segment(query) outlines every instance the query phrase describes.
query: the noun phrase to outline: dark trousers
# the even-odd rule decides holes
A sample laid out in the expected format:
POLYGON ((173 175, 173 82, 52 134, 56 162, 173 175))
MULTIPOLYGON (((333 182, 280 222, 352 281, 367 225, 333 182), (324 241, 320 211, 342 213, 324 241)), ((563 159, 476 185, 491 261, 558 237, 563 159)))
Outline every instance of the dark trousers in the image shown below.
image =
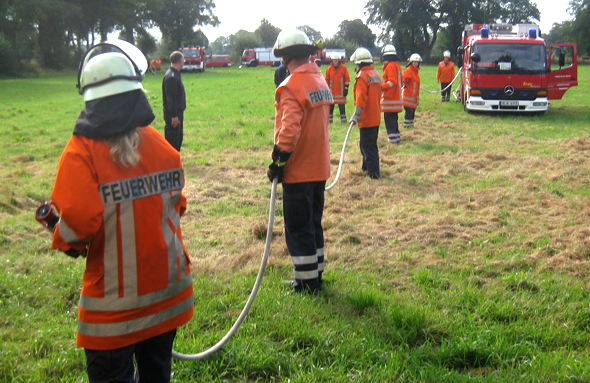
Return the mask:
POLYGON ((379 159, 379 153, 377 143, 379 126, 366 128, 359 128, 360 136, 360 148, 363 159, 362 160, 362 170, 368 172, 369 177, 376 179, 380 177, 379 159))
MULTIPOLYGON (((346 104, 337 104, 339 108, 340 114, 341 122, 347 122, 346 113, 345 108, 346 104)), ((330 122, 334 121, 333 120, 333 113, 335 108, 335 104, 331 104, 330 107, 330 122)))
POLYGON ((404 124, 403 122, 404 127, 408 128, 413 127, 414 123, 415 113, 416 109, 404 106, 405 113, 404 120, 404 124))
POLYGON ((113 350, 95 350, 85 349, 87 361, 86 368, 90 383, 136 383, 134 367, 134 355, 137 366, 137 382, 144 383, 169 383, 171 374, 172 345, 176 334, 176 329, 163 334, 129 346, 113 350))
POLYGON ((441 81, 441 92, 442 90, 441 97, 441 101, 450 101, 451 87, 448 85, 451 83, 442 83, 441 81), (449 86, 448 89, 444 90, 447 86, 449 86))
POLYGON ((165 138, 176 150, 180 152, 181 147, 183 140, 183 123, 184 119, 183 116, 183 112, 179 112, 178 116, 179 122, 176 128, 172 126, 172 118, 165 113, 164 117, 165 123, 165 138))
POLYGON ((393 144, 399 143, 401 139, 398 123, 398 113, 392 112, 384 112, 384 117, 385 125, 388 136, 388 141, 393 144))
POLYGON ((322 220, 324 205, 325 180, 320 182, 290 183, 283 183, 283 205, 286 243, 294 265, 294 283, 295 291, 309 290, 314 293, 321 285, 321 281, 324 265, 324 235, 322 225, 322 220))

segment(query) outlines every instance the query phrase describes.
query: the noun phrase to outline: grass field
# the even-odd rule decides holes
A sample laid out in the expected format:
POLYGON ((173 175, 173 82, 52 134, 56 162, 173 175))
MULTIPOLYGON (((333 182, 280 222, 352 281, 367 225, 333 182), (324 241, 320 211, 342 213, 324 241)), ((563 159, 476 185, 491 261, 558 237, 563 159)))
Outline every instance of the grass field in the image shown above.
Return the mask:
MULTIPOLYGON (((278 200, 273 245, 264 281, 248 317, 228 345, 210 358, 195 362, 173 361, 173 382, 590 382, 590 66, 579 67, 579 83, 542 116, 467 114, 458 102, 440 103, 438 95, 422 92, 414 130, 402 129, 402 145, 388 145, 383 123, 379 140, 382 179, 370 181, 361 171, 358 129, 352 129, 340 183, 326 194, 324 221, 326 241, 326 287, 319 297, 292 296, 283 281, 290 279, 292 266, 283 238, 282 205, 278 200)), ((84 103, 75 88, 75 72, 0 81, 0 326, 0 382, 86 382, 84 351, 75 346, 76 315, 84 263, 50 250, 51 236, 34 219, 35 208, 50 195, 59 158, 84 103)), ((185 168, 189 209, 182 221, 185 242, 193 263, 195 294, 195 318, 179 332, 174 349, 186 353, 198 353, 212 346, 229 330, 242 308, 253 285, 264 246, 270 188, 266 175, 273 139, 274 68, 241 68, 214 68, 202 74, 183 74, 188 100, 182 157, 185 168)), ((163 133, 161 102, 161 74, 148 76, 143 82, 157 117, 153 125, 163 133)), ((330 128, 333 177, 348 125, 335 122, 330 128)), ((422 88, 437 90, 434 65, 421 69, 422 88)), ((350 115, 353 109, 351 96, 346 109, 350 115)))

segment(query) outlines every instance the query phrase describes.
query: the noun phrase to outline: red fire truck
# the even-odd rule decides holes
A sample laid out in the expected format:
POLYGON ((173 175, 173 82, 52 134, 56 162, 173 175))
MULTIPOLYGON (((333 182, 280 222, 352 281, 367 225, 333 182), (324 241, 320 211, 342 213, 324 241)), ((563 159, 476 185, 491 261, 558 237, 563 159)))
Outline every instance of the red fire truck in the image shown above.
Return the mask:
POLYGON ((315 62, 319 65, 324 64, 331 64, 332 62, 331 58, 330 58, 333 53, 337 53, 340 55, 342 64, 346 62, 346 53, 345 49, 321 49, 323 50, 318 50, 317 55, 311 56, 311 60, 315 62))
POLYGON ((205 55, 204 48, 199 46, 189 46, 187 47, 180 47, 179 51, 183 53, 185 61, 182 70, 185 71, 190 71, 205 72, 205 55))
POLYGON ((246 48, 243 52, 241 59, 241 64, 250 67, 255 67, 259 65, 279 66, 282 58, 275 57, 273 53, 273 48, 260 47, 258 48, 246 48))
POLYGON ((560 100, 569 88, 578 85, 577 76, 577 49, 575 44, 553 44, 547 49, 544 41, 539 35, 539 27, 533 24, 519 24, 515 25, 505 24, 473 24, 466 26, 463 35, 463 46, 458 48, 458 58, 462 73, 460 96, 466 111, 494 111, 543 112, 548 109, 549 100, 560 100), (552 69, 552 59, 555 55, 558 61, 559 69, 552 69))

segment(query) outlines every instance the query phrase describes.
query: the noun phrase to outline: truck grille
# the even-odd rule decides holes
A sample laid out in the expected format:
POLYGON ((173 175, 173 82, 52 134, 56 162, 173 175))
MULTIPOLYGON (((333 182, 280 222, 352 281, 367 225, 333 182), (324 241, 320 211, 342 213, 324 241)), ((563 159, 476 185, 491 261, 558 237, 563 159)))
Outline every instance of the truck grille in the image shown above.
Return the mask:
POLYGON ((486 100, 535 100, 537 97, 537 89, 533 90, 521 90, 515 89, 513 94, 509 97, 504 91, 504 89, 480 89, 481 93, 481 97, 486 100))

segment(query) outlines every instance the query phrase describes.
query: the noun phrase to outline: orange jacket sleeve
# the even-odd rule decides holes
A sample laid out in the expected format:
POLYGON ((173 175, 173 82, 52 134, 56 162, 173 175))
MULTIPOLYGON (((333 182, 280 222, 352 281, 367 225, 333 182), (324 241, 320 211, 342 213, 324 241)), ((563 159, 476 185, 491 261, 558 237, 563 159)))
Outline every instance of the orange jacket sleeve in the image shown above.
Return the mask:
POLYGON ((91 158, 85 149, 83 140, 76 136, 72 136, 65 149, 59 162, 55 185, 52 194, 52 199, 61 217, 54 234, 53 248, 65 251, 72 247, 80 249, 93 239, 102 224, 103 204, 98 191, 98 181, 91 158), (79 204, 81 198, 85 203, 79 204))
POLYGON ((282 110, 281 120, 277 123, 280 127, 275 134, 275 143, 282 152, 292 153, 297 145, 301 130, 301 122, 303 118, 303 109, 296 97, 290 89, 286 87, 279 88, 277 98, 277 108, 282 110))

